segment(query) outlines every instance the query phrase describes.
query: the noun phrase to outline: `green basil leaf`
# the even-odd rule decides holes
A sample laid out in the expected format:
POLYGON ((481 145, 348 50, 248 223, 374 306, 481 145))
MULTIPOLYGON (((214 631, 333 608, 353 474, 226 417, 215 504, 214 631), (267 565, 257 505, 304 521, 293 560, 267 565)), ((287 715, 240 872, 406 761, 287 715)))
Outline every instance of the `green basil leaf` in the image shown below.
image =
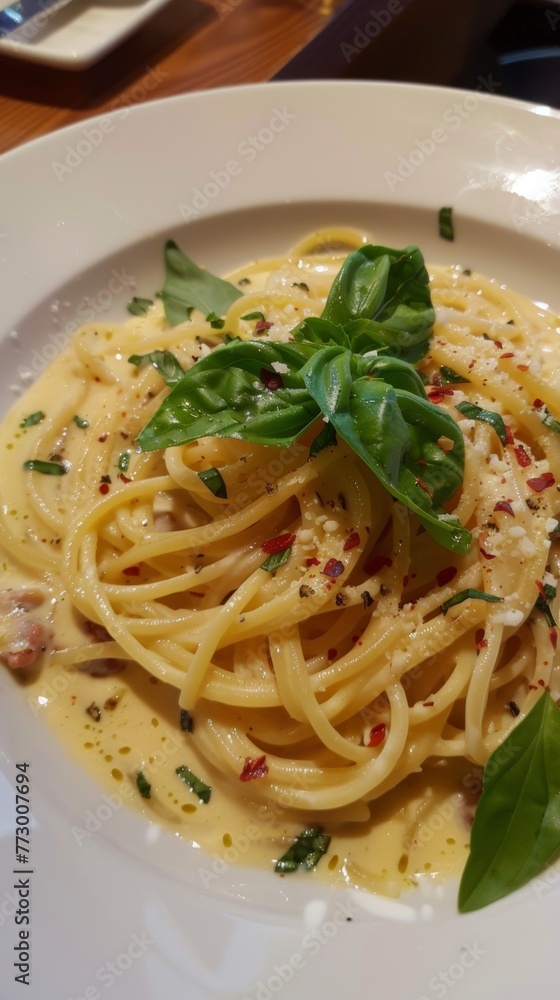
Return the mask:
POLYGON ((130 457, 130 452, 121 453, 118 459, 117 464, 118 469, 122 472, 127 472, 129 467, 130 457))
POLYGON ((147 799, 151 798, 151 784, 147 780, 144 775, 142 771, 139 771, 136 777, 136 781, 137 787, 142 797, 147 799))
POLYGON ((297 836, 293 844, 277 862, 275 866, 275 871, 281 873, 289 873, 295 871, 300 865, 307 870, 313 869, 318 863, 320 859, 327 851, 330 843, 331 837, 323 833, 321 827, 310 827, 297 836))
POLYGON ((209 322, 211 327, 215 329, 224 329, 225 321, 218 316, 215 312, 210 312, 206 317, 206 321, 209 322))
POLYGON ((176 357, 170 352, 166 350, 157 350, 144 355, 133 355, 128 358, 128 362, 140 368, 148 364, 150 364, 159 371, 168 386, 172 387, 178 383, 184 377, 185 372, 176 357))
POLYGON ((210 468, 210 469, 199 472, 198 475, 201 480, 216 497, 227 499, 227 490, 226 485, 221 474, 217 468, 210 468))
POLYGON ((75 424, 81 429, 87 429, 89 426, 89 421, 83 418, 76 414, 72 419, 75 424))
POLYGON ((33 460, 28 460, 23 463, 24 468, 31 471, 36 471, 45 475, 58 476, 64 475, 69 471, 69 467, 67 465, 55 462, 32 459, 33 460))
POLYGON ((172 390, 150 421, 137 437, 137 443, 143 452, 183 444, 205 436, 231 437, 268 445, 289 446, 308 429, 319 415, 319 409, 307 390, 298 370, 314 351, 313 346, 267 342, 235 340, 213 351, 194 366, 172 390), (259 377, 262 369, 274 372, 274 365, 279 363, 290 370, 282 375, 284 386, 273 391, 265 387, 259 377))
POLYGON ((223 317, 233 302, 244 294, 229 282, 215 276, 197 265, 184 254, 174 241, 168 240, 165 245, 165 255, 166 277, 164 286, 161 293, 166 317, 171 325, 176 325, 187 320, 193 307, 200 309, 206 317, 211 312, 223 317))
POLYGON ((186 784, 193 793, 197 795, 202 802, 206 804, 209 802, 211 795, 211 788, 194 774, 185 764, 175 769, 176 773, 181 780, 186 784))
POLYGON ((260 311, 252 311, 240 317, 242 320, 247 321, 255 320, 258 321, 265 321, 265 315, 260 311))
POLYGON ((368 361, 368 376, 378 378, 397 389, 401 389, 418 396, 422 399, 427 399, 426 394, 422 380, 419 375, 411 365, 399 358, 387 356, 380 356, 374 357, 366 355, 364 361, 368 361))
POLYGON ((347 348, 351 346, 349 336, 342 327, 338 325, 320 317, 308 317, 299 323, 292 332, 292 335, 297 342, 302 342, 315 344, 319 346, 327 346, 331 344, 338 344, 347 348))
POLYGON ((20 428, 26 428, 37 425, 39 423, 45 418, 45 413, 42 411, 36 411, 23 419, 19 424, 20 428))
POLYGON ((551 601, 556 597, 556 587, 549 584, 544 584, 543 587, 544 594, 540 593, 535 604, 535 608, 543 613, 548 625, 552 628, 557 626, 557 623, 554 618, 549 603, 551 601))
POLYGON ((292 548, 289 547, 281 552, 270 555, 261 566, 262 569, 268 572, 273 572, 288 561, 292 552, 292 548))
MULTIPOLYGON (((351 340, 367 332, 370 338, 375 337, 394 354, 400 355, 402 351, 426 344, 435 320, 435 314, 431 301, 428 274, 419 247, 411 246, 401 251, 379 246, 366 245, 348 256, 333 283, 321 318, 346 329, 348 324, 356 320, 367 321, 367 326, 361 325, 350 331, 351 340)), ((352 350, 358 353, 358 344, 352 340, 352 350)))
POLYGON ((454 595, 449 599, 442 603, 441 609, 444 616, 450 607, 458 605, 469 599, 479 599, 490 603, 503 601, 503 598, 472 588, 470 588, 454 595))
POLYGON ((139 316, 146 315, 149 309, 153 304, 153 300, 139 297, 133 297, 131 301, 127 305, 128 311, 133 315, 139 316))
POLYGON ((456 404, 455 408, 464 416, 468 419, 473 419, 483 421, 489 423, 495 430, 503 445, 506 445, 507 441, 505 424, 501 415, 493 411, 486 410, 474 404, 465 401, 456 404))
POLYGON ((327 422, 311 443, 309 454, 309 458, 314 458, 326 447, 337 444, 336 431, 330 422, 327 422))
POLYGON ((541 417, 542 423, 546 426, 550 427, 555 433, 560 434, 560 422, 551 415, 549 411, 545 409, 545 411, 541 417))
POLYGON ((439 210, 438 217, 438 224, 440 237, 450 241, 454 241, 454 231, 452 215, 452 207, 443 207, 439 210))
POLYGON ((482 796, 477 807, 471 837, 471 849, 460 884, 458 905, 461 912, 473 911, 501 898, 517 889, 542 870, 560 851, 560 770, 558 763, 560 752, 560 711, 549 694, 545 693, 490 758, 484 772, 482 796))
POLYGON ((441 365, 440 370, 441 385, 470 383, 470 380, 459 374, 449 367, 441 365))
POLYGON ((463 480, 464 448, 462 436, 457 425, 448 415, 420 396, 392 386, 379 379, 358 375, 368 362, 368 358, 358 358, 342 348, 328 347, 316 352, 301 372, 310 393, 339 436, 360 456, 390 493, 406 505, 440 544, 460 553, 468 552, 471 540, 470 532, 463 528, 458 520, 441 509, 440 505, 451 497, 463 480), (443 435, 453 442, 451 450, 445 453, 437 443, 443 435))

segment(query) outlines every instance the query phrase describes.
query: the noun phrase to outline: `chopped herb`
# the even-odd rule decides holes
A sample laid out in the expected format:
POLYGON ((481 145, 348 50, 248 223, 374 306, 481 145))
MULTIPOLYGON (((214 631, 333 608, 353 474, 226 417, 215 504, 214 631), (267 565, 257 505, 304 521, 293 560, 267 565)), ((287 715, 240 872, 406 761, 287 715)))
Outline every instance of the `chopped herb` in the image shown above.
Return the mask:
POLYGON ((206 804, 209 802, 211 795, 211 788, 200 779, 194 775, 186 765, 182 765, 176 769, 176 773, 181 780, 186 784, 193 793, 197 795, 202 802, 206 804))
POLYGON ((539 590, 539 596, 535 604, 535 608, 543 613, 549 627, 556 627, 558 623, 554 619, 550 606, 550 602, 556 597, 556 587, 549 584, 543 584, 538 581, 537 586, 539 590))
POLYGON ((300 865, 306 870, 311 870, 316 866, 322 856, 327 852, 331 838, 322 832, 322 827, 310 827, 297 836, 293 844, 283 856, 276 862, 275 871, 281 873, 289 873, 297 870, 300 865))
POLYGON ((238 285, 243 286, 247 285, 251 283, 250 279, 248 277, 244 277, 240 279, 239 279, 237 283, 238 285))
POLYGON ((315 593, 314 589, 309 586, 303 583, 299 588, 299 596, 302 598, 306 598, 314 595, 315 593))
POLYGON ((111 484, 112 483, 111 476, 109 475, 103 475, 100 480, 101 483, 111 484))
POLYGON ((81 429, 85 429, 89 427, 89 421, 83 418, 76 414, 72 419, 75 424, 81 429))
POLYGON ((281 552, 270 555, 261 566, 262 569, 268 572, 273 572, 289 560, 292 550, 290 546, 281 552))
POLYGON ((69 470, 67 465, 56 462, 45 461, 37 459, 32 459, 23 463, 24 468, 32 471, 36 471, 45 475, 58 476, 65 475, 69 470))
POLYGON ((255 320, 260 321, 265 321, 265 315, 260 311, 253 311, 241 316, 241 319, 247 321, 255 320))
POLYGON ((94 701, 86 709, 86 713, 90 715, 96 722, 100 720, 101 716, 101 710, 94 701))
POLYGON ((470 384, 470 380, 454 371, 453 369, 447 366, 440 366, 440 385, 457 384, 470 384))
POLYGON ((214 467, 198 473, 199 478, 216 497, 226 499, 227 497, 227 487, 218 469, 214 467))
POLYGON ((441 604, 441 609, 444 616, 450 607, 460 604, 469 599, 480 599, 489 602, 502 602, 503 598, 493 595, 471 588, 456 594, 441 604))
POLYGON ((209 322, 211 327, 215 329, 223 329, 226 322, 213 311, 206 316, 206 321, 209 322))
POLYGON ((22 420, 19 424, 20 428, 27 428, 35 425, 41 422, 45 417, 45 413, 40 410, 29 415, 22 420))
POLYGON ((361 598, 363 603, 364 609, 369 608, 373 603, 373 599, 370 593, 366 590, 361 593, 361 598))
POLYGON ((180 729, 184 732, 192 732, 193 728, 193 718, 190 712, 185 709, 180 709, 180 729))
POLYGON ((120 454, 117 462, 117 466, 120 471, 124 472, 128 471, 130 459, 130 452, 125 452, 120 454))
POLYGON ((147 799, 151 798, 151 784, 147 780, 144 775, 142 771, 138 771, 136 778, 136 784, 139 791, 142 797, 147 799))
POLYGON ((127 305, 128 311, 133 315, 139 316, 146 315, 149 309, 153 304, 153 300, 139 297, 133 297, 127 305))
POLYGON ((439 211, 438 220, 440 237, 447 240, 452 241, 454 240, 454 231, 452 215, 452 207, 442 207, 439 211))
POLYGON ((474 404, 465 401, 457 404, 455 408, 464 416, 468 419, 473 419, 483 421, 489 423, 494 429, 503 445, 507 444, 506 428, 502 417, 496 412, 484 409, 474 404))

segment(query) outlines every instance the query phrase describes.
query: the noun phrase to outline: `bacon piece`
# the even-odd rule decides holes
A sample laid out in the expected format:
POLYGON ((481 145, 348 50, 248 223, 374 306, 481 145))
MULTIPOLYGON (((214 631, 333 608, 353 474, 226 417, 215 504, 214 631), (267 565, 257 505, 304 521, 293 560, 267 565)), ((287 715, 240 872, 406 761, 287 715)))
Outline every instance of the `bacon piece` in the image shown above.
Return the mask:
POLYGON ((2 625, 2 636, 0 640, 0 659, 11 669, 20 669, 28 667, 35 663, 39 654, 45 650, 52 636, 51 630, 43 621, 28 614, 43 604, 46 598, 44 594, 36 590, 14 590, 10 589, 0 593, 0 614, 3 618, 2 625))

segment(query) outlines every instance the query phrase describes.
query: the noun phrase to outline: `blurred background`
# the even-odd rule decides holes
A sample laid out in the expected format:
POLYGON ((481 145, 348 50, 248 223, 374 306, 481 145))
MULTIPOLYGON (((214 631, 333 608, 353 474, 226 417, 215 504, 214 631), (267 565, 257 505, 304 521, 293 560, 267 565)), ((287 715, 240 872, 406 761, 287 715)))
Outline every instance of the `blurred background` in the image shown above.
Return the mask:
POLYGON ((476 89, 560 108, 560 0, 321 0, 61 0, 15 0, 0 0, 0 152, 57 128, 101 112, 174 94, 221 86, 277 80, 318 79, 387 79, 476 89), (16 25, 2 36, 2 14, 16 25), (27 23, 22 20, 33 10, 39 15, 27 23))

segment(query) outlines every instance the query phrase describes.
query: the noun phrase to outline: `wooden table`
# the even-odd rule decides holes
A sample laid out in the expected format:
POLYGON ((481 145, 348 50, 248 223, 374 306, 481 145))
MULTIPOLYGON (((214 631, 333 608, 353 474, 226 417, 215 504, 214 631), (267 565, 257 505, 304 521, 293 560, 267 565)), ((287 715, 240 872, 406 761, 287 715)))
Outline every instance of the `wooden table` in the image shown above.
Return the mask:
POLYGON ((509 0, 464 0, 458 5, 445 0, 173 0, 126 42, 92 67, 81 71, 58 70, 0 56, 0 153, 67 124, 114 108, 194 90, 285 78, 354 76, 449 83, 461 67, 470 46, 509 0), (372 17, 383 25, 378 32, 372 17))

